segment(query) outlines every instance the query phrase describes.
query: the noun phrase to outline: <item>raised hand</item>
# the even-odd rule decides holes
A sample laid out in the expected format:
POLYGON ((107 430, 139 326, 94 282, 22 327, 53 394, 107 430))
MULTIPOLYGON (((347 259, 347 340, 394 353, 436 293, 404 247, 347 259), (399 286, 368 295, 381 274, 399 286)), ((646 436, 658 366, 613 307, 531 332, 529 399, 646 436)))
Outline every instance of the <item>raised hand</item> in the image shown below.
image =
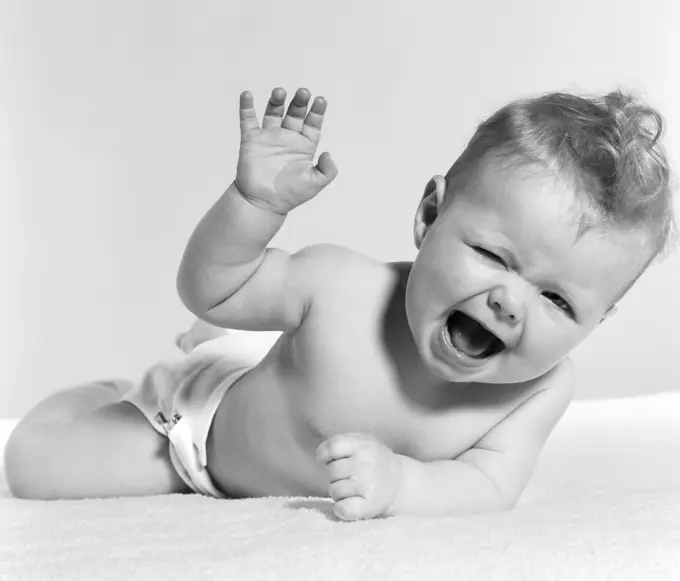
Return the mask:
POLYGON ((358 433, 349 433, 334 436, 322 443, 317 450, 317 459, 325 465, 330 482, 329 495, 335 502, 334 509, 335 515, 344 520, 368 519, 383 515, 392 507, 401 483, 401 467, 397 457, 390 448, 370 435, 358 433))
POLYGON ((281 87, 272 91, 260 128, 255 111, 251 93, 245 90, 240 97, 240 118, 241 140, 235 185, 246 200, 259 207, 280 214, 286 214, 295 207, 311 199, 336 177, 338 170, 327 151, 321 154, 315 166, 314 161, 327 104, 323 97, 316 97, 307 113, 311 93, 305 88, 298 89, 284 116, 286 93, 281 87))

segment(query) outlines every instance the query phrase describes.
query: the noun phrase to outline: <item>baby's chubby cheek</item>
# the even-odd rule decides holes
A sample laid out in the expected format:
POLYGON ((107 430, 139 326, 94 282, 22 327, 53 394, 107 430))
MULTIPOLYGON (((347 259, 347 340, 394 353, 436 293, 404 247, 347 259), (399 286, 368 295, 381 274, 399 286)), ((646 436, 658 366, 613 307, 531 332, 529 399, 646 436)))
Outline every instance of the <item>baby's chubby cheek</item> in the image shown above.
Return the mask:
POLYGON ((537 337, 525 336, 520 343, 512 351, 502 354, 505 359, 504 364, 500 369, 506 376, 506 381, 518 382, 532 380, 542 376, 558 365, 569 355, 582 339, 576 340, 574 336, 563 335, 560 339, 555 333, 537 337))

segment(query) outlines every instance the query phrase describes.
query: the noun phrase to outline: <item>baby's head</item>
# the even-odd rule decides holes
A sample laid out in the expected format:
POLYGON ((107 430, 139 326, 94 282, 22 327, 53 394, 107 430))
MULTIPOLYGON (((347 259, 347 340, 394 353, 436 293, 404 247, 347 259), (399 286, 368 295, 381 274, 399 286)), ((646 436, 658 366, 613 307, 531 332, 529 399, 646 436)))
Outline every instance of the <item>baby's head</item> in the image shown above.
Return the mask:
POLYGON ((537 377, 557 364, 605 318, 614 312, 615 304, 654 259, 668 250, 674 229, 669 168, 661 143, 662 119, 657 112, 630 96, 615 92, 594 100, 567 94, 552 94, 510 103, 480 125, 466 148, 445 176, 434 176, 428 183, 415 219, 415 239, 419 250, 407 287, 407 313, 414 338, 424 361, 440 376, 453 381, 517 382, 537 377))

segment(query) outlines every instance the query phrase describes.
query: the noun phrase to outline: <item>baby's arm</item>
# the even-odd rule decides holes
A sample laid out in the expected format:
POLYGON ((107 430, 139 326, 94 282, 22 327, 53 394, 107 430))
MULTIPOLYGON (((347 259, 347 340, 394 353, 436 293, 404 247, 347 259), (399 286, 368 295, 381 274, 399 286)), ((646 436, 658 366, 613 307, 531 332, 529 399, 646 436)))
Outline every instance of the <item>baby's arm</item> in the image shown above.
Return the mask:
POLYGON ((489 432, 472 448, 454 460, 422 463, 407 457, 399 456, 402 466, 402 484, 389 514, 401 514, 405 513, 426 514, 468 513, 492 510, 506 510, 515 506, 529 481, 548 436, 567 408, 573 394, 574 382, 573 366, 570 360, 566 360, 544 378, 545 388, 534 395, 489 432))
POLYGON ((470 449, 452 460, 423 462, 395 453, 385 445, 368 434, 338 434, 322 443, 317 450, 318 460, 326 465, 331 484, 329 494, 336 502, 334 509, 338 517, 348 520, 400 514, 432 515, 459 514, 510 509, 517 503, 530 478, 544 444, 553 428, 568 406, 573 392, 573 372, 571 362, 567 360, 539 380, 542 388, 498 424, 470 449))
POLYGON ((282 225, 288 212, 313 197, 335 177, 337 170, 329 155, 322 154, 315 168, 313 162, 327 103, 321 98, 315 99, 308 114, 309 90, 299 89, 284 116, 285 91, 275 88, 268 103, 261 129, 258 124, 250 94, 242 93, 240 102, 241 142, 236 179, 200 222, 189 241, 178 274, 178 292, 185 305, 200 318, 218 326, 254 330, 291 330, 297 328, 307 307, 308 299, 304 280, 306 252, 292 254, 266 247, 282 225))

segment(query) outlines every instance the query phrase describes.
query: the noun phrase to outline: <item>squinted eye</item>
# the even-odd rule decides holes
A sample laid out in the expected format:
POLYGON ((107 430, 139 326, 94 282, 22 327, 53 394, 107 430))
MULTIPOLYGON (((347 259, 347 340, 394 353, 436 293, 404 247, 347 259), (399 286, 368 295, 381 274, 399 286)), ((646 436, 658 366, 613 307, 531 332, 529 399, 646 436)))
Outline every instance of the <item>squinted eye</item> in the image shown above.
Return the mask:
POLYGON ((572 309, 568 302, 563 299, 562 297, 555 293, 551 292, 545 292, 544 295, 547 298, 558 308, 562 310, 569 315, 573 317, 574 314, 572 309))
POLYGON ((479 254, 486 258, 504 266, 505 266, 504 260, 497 255, 481 247, 477 246, 473 246, 473 249, 479 254))

